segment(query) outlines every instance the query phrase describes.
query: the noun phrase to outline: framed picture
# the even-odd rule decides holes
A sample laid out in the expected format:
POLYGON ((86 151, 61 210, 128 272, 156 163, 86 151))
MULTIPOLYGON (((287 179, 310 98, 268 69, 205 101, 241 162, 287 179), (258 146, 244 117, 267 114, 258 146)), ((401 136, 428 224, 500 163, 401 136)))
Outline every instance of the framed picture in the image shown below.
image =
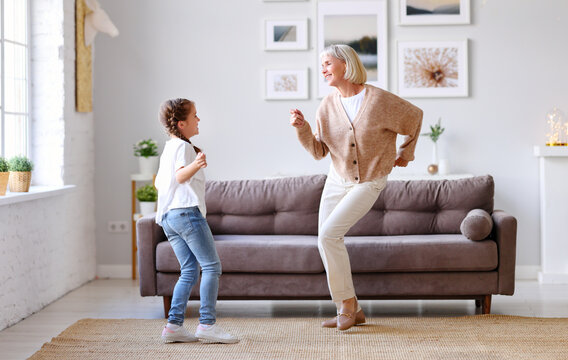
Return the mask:
POLYGON ((400 0, 400 25, 433 25, 456 24, 470 24, 470 0, 400 0))
POLYGON ((306 50, 308 47, 308 34, 307 19, 302 20, 266 20, 265 25, 265 32, 266 36, 265 47, 266 50, 306 50))
MULTIPOLYGON (((344 1, 318 2, 318 48, 317 69, 321 68, 319 55, 325 47, 334 44, 346 44, 352 47, 359 55, 367 71, 368 83, 384 89, 387 89, 387 0, 374 0, 372 1, 344 1)), ((327 85, 325 80, 318 70, 318 96, 323 97, 331 92, 333 88, 327 85)))
POLYGON ((292 99, 308 99, 308 69, 301 69, 275 70, 271 69, 265 71, 265 99, 269 100, 292 99))
POLYGON ((462 41, 422 42, 414 42, 398 41, 398 94, 403 97, 468 97, 468 43, 466 39, 462 41))

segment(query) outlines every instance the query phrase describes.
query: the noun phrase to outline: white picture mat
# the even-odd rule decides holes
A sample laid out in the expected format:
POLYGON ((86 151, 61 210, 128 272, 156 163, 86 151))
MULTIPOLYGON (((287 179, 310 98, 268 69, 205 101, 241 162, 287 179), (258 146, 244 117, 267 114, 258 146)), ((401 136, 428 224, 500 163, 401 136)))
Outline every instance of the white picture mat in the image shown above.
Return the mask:
POLYGON ((307 19, 295 19, 291 20, 265 20, 265 50, 306 50, 308 47, 308 23, 307 19), (296 41, 284 42, 280 42, 274 41, 274 28, 277 26, 296 26, 296 41))
POLYGON ((404 97, 467 97, 469 89, 468 58, 468 40, 461 40, 459 41, 397 41, 398 71, 398 95, 404 97), (458 78, 456 87, 406 87, 404 83, 405 71, 405 61, 403 53, 405 49, 425 49, 427 48, 457 48, 458 52, 457 57, 457 66, 458 78))
POLYGON ((375 15, 377 19, 377 65, 378 77, 377 81, 368 81, 368 83, 386 90, 388 87, 388 80, 387 51, 388 47, 387 42, 387 0, 375 0, 373 1, 345 1, 323 2, 318 2, 318 47, 317 58, 318 80, 318 97, 322 98, 333 91, 335 89, 326 84, 325 80, 321 74, 321 64, 319 55, 325 46, 325 25, 324 20, 325 16, 336 15, 375 15))
POLYGON ((407 15, 407 0, 399 0, 400 25, 440 25, 463 24, 470 24, 470 0, 459 0, 460 6, 460 15, 447 14, 433 15, 429 14, 419 15, 407 15))
POLYGON ((308 99, 309 89, 308 69, 265 69, 265 99, 269 100, 288 99, 308 99), (288 91, 282 89, 282 84, 278 84, 279 80, 281 82, 287 76, 291 76, 297 87, 296 91, 292 90, 288 91))

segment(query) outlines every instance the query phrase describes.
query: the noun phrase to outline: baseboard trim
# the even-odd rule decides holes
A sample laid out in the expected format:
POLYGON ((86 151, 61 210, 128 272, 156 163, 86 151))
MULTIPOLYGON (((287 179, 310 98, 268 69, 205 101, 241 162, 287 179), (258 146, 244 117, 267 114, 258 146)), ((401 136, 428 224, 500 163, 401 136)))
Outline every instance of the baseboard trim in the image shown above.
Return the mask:
POLYGON ((542 284, 568 284, 568 274, 564 273, 549 273, 539 272, 538 275, 538 281, 542 284))
POLYGON ((132 269, 131 265, 97 265, 97 273, 96 271, 97 278, 112 278, 123 279, 132 277, 132 269))
POLYGON ((515 279, 518 280, 538 280, 539 274, 540 270, 541 272, 541 267, 537 265, 524 265, 522 266, 516 266, 515 273, 515 279))

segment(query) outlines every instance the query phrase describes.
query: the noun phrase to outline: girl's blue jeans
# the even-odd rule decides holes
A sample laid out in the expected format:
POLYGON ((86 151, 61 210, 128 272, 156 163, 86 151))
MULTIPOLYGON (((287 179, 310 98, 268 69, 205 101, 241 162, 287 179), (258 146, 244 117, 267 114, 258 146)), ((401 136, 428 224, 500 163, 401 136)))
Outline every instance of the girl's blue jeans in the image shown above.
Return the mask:
POLYGON ((204 324, 214 324, 216 320, 216 312, 215 308, 217 299, 219 278, 221 274, 221 263, 215 247, 213 236, 206 220, 197 207, 173 209, 165 214, 162 220, 162 226, 180 264, 181 270, 181 275, 174 288, 171 307, 168 316, 168 322, 173 324, 182 325, 191 289, 199 278, 199 264, 202 270, 202 277, 200 287, 200 312, 199 323, 204 324))

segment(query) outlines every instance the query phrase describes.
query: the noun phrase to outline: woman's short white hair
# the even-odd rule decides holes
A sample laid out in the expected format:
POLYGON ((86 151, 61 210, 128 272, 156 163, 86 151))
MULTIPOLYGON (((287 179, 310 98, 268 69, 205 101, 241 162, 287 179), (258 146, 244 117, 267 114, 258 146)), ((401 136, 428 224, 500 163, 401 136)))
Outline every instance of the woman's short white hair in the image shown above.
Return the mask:
POLYGON ((320 54, 320 60, 323 56, 330 55, 346 63, 346 70, 344 78, 354 84, 364 84, 367 80, 367 72, 355 50, 348 45, 341 44, 331 45, 325 48, 320 54))

